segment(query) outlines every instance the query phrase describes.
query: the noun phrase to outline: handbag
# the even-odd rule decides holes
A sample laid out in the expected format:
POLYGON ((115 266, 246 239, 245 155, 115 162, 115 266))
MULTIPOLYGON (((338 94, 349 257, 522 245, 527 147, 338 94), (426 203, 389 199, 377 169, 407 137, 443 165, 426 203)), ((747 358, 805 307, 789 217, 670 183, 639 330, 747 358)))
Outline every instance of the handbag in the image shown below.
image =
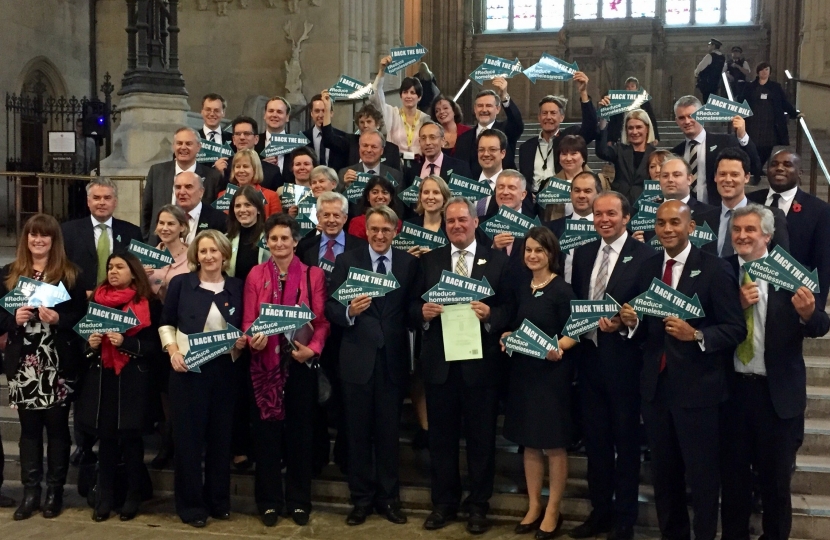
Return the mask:
MULTIPOLYGON (((330 398, 332 393, 332 385, 324 369, 318 360, 314 360, 310 367, 314 370, 317 382, 317 400, 320 405, 324 405, 330 398)), ((293 332, 293 334, 289 339, 289 343, 293 343, 294 339, 306 346, 314 333, 310 323, 307 324, 293 332)), ((313 301, 311 292, 310 271, 308 267, 306 271, 306 277, 309 303, 309 307, 313 312, 313 301)))

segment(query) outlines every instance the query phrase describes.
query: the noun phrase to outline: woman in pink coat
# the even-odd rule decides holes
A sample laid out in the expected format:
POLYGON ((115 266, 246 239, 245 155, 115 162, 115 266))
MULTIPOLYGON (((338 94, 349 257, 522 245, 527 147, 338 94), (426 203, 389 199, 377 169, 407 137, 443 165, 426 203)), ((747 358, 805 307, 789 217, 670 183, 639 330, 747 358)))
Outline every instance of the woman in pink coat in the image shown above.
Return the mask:
POLYGON ((255 482, 255 498, 262 521, 267 526, 275 526, 283 504, 296 524, 307 525, 311 508, 311 497, 313 429, 312 415, 317 399, 317 376, 314 368, 330 331, 330 326, 324 315, 326 295, 325 274, 320 268, 306 266, 293 254, 301 235, 298 223, 286 213, 276 213, 267 219, 265 225, 265 240, 271 255, 269 260, 254 267, 246 279, 244 298, 243 329, 247 330, 258 317, 262 303, 290 306, 307 306, 315 316, 309 325, 296 332, 294 341, 289 343, 285 334, 269 336, 256 332, 249 339, 252 355, 250 368, 255 406, 253 413, 252 435, 256 463, 255 482), (284 493, 281 472, 281 453, 285 439, 287 473, 284 493))

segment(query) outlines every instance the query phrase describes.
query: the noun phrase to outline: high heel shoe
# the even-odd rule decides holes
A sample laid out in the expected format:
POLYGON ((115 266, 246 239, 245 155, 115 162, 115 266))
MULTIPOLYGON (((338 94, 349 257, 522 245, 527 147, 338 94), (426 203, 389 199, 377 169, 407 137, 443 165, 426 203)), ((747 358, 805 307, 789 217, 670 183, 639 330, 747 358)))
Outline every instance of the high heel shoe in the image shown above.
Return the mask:
POLYGON ((537 540, 551 540, 558 536, 561 530, 563 523, 564 519, 561 513, 560 513, 557 520, 557 525, 553 531, 545 531, 540 528, 536 531, 535 538, 537 540))
POLYGON ((515 534, 526 534, 530 533, 539 529, 544 518, 544 510, 537 518, 537 519, 530 523, 519 523, 515 526, 514 531, 515 534))

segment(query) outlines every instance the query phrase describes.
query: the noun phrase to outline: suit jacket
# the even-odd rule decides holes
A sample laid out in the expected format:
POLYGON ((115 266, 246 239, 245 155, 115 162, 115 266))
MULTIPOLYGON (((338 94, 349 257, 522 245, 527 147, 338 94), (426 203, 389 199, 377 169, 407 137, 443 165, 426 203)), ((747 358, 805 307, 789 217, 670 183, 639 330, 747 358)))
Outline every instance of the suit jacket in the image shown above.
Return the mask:
MULTIPOLYGON (((665 333, 663 319, 644 315, 634 335, 643 341, 643 367, 640 378, 642 399, 650 402, 655 399, 658 378, 663 378, 670 406, 689 408, 716 406, 727 398, 725 368, 731 361, 736 348, 746 337, 747 332, 739 297, 737 278, 727 262, 692 246, 677 287, 678 291, 689 297, 697 294, 704 312, 704 317, 687 321, 695 329, 702 331, 704 336, 705 352, 696 341, 683 342, 665 333), (660 360, 664 353, 666 357, 666 370, 662 375, 659 371, 660 360)), ((662 279, 664 253, 658 253, 643 264, 639 292, 645 292, 654 278, 662 279)))
MULTIPOLYGON (((792 293, 783 289, 777 290, 769 285, 768 290, 765 333, 764 338, 764 361, 771 398, 777 415, 783 419, 793 418, 804 413, 806 406, 806 369, 803 356, 803 339, 821 337, 830 330, 830 317, 817 301, 815 312, 803 325, 792 303, 792 293)), ((735 275, 739 276, 738 259, 737 254, 727 258, 735 275)), ((727 371, 729 383, 733 383, 735 378, 734 360, 727 371)))
MULTIPOLYGON (((587 103, 581 103, 582 121, 580 125, 573 125, 559 131, 552 139, 553 148, 552 159, 553 168, 550 172, 550 177, 561 170, 561 165, 559 161, 559 144, 562 138, 568 135, 581 135, 588 145, 597 138, 597 114, 593 103, 590 99, 587 103)), ((519 170, 529 183, 533 183, 536 156, 539 148, 539 136, 534 136, 524 142, 519 148, 519 170)))
POLYGON ((633 204, 643 192, 644 186, 644 180, 649 178, 648 161, 650 154, 657 149, 651 144, 646 145, 644 155, 638 167, 634 167, 634 148, 630 145, 617 142, 608 145, 607 141, 608 129, 600 130, 600 136, 596 143, 595 150, 597 157, 614 164, 616 174, 610 188, 628 197, 629 201, 633 204))
MULTIPOLYGON (((788 245, 779 242, 797 261, 811 269, 818 269, 818 273, 821 292, 815 304, 823 306, 830 288, 830 204, 823 201, 799 188, 784 221, 788 232, 788 245), (800 211, 795 211, 793 207, 797 202, 800 206, 800 211)), ((770 191, 766 189, 753 192, 747 195, 750 201, 764 205, 770 191)), ((781 225, 776 218, 776 233, 781 225)))
MULTIPOLYGON (((305 265, 312 266, 319 266, 319 252, 322 235, 317 233, 317 231, 313 231, 300 240, 296 249, 296 254, 305 265)), ((364 240, 355 236, 345 233, 345 242, 344 253, 359 248, 368 247, 368 243, 364 240)))
MULTIPOLYGON (((345 166, 349 163, 356 163, 360 161, 359 148, 359 134, 339 132, 342 136, 337 133, 340 130, 326 130, 324 125, 323 134, 323 138, 326 145, 335 146, 341 149, 347 153, 347 161, 341 166, 345 166)), ((383 150, 382 159, 382 163, 394 169, 401 170, 402 166, 399 146, 387 140, 383 150)))
MULTIPOLYGON (((448 182, 451 172, 469 178, 471 174, 470 169, 466 162, 460 160, 444 154, 442 164, 438 176, 448 182)), ((411 186, 415 178, 421 176, 421 171, 423 167, 424 160, 416 160, 412 166, 406 168, 403 174, 405 187, 411 186)))
MULTIPOLYGON (((346 133, 333 127, 330 124, 321 128, 322 137, 321 150, 318 160, 321 165, 327 165, 336 171, 346 166, 350 163, 348 153, 349 151, 348 144, 344 144, 346 133), (325 150, 328 150, 328 162, 325 158, 325 150), (327 137, 326 131, 330 132, 327 137)), ((313 127, 301 133, 311 141, 307 146, 314 150, 314 138, 313 127)))
MULTIPOLYGON (((493 125, 493 129, 498 129, 506 135, 508 142, 508 146, 503 163, 503 169, 515 169, 516 144, 524 129, 521 113, 514 100, 510 99, 509 106, 503 109, 507 117, 506 121, 496 120, 493 125)), ((481 173, 481 168, 478 161, 476 132, 478 127, 474 126, 471 130, 459 135, 456 141, 454 157, 468 163, 473 177, 477 178, 481 173)))
MULTIPOLYGON (((378 175, 386 179, 387 173, 391 174, 397 183, 396 193, 400 193, 406 187, 403 180, 403 176, 400 170, 392 168, 384 163, 380 163, 378 173, 378 175)), ((339 170, 338 174, 341 186, 345 185, 343 180, 345 173, 349 170, 354 170, 358 172, 363 172, 363 164, 358 162, 352 165, 350 165, 339 170)))
MULTIPOLYGON (((64 238, 65 250, 68 258, 81 268, 82 272, 78 279, 79 285, 85 291, 93 290, 97 285, 98 258, 93 225, 90 216, 63 223, 61 227, 64 238)), ((143 241, 140 228, 133 224, 113 217, 112 223, 113 253, 127 248, 132 240, 143 241)))
MULTIPOLYGON (((719 206, 721 199, 715 181, 716 166, 715 162, 717 157, 724 148, 731 147, 739 148, 746 153, 750 160, 750 172, 754 175, 760 174, 762 165, 754 142, 750 139, 746 146, 741 146, 736 136, 732 134, 725 134, 713 133, 706 131, 706 181, 709 204, 719 206)), ((686 142, 685 140, 672 149, 673 153, 681 157, 685 156, 686 142)))
MULTIPOLYGON (((222 143, 228 143, 232 142, 232 133, 225 131, 220 127, 219 131, 220 131, 222 143)), ((207 140, 208 138, 203 127, 198 130, 199 135, 202 139, 207 140)))
MULTIPOLYGON (((687 203, 692 212, 692 218, 698 227, 707 224, 717 236, 720 223, 720 209, 716 207, 700 202, 692 194, 687 203)), ((704 245, 701 249, 708 253, 718 256, 717 240, 704 245)), ((644 238, 646 243, 650 242, 656 234, 654 230, 644 231, 644 238)))
MULTIPOLYGON (((146 243, 156 226, 159 208, 173 201, 173 186, 175 174, 175 160, 154 164, 148 172, 143 193, 141 216, 141 229, 142 237, 146 243)), ((220 190, 221 176, 218 170, 197 162, 196 167, 196 174, 204 178, 204 185, 205 189, 202 199, 203 205, 208 205, 213 202, 220 190)))
MULTIPOLYGON (((605 332, 597 330, 597 344, 582 336, 577 356, 580 360, 580 375, 593 379, 598 379, 610 383, 612 387, 622 392, 629 393, 638 391, 638 380, 642 365, 642 351, 637 343, 619 332, 605 332)), ((613 270, 609 276, 605 292, 622 305, 629 302, 640 293, 642 266, 656 254, 654 249, 629 235, 622 248, 613 270)), ((575 249, 574 254, 571 285, 577 298, 584 300, 590 299, 591 276, 595 262, 604 244, 600 239, 575 249)))
POLYGON ((212 305, 216 306, 222 316, 228 324, 242 330, 243 306, 243 293, 244 283, 239 279, 225 275, 224 289, 218 294, 201 287, 198 272, 191 272, 175 276, 170 282, 165 298, 160 326, 171 325, 184 334, 200 333, 204 331, 205 324, 212 305))
MULTIPOLYGON (((483 351, 483 359, 458 362, 465 384, 470 387, 494 387, 499 385, 503 372, 501 364, 502 358, 499 343, 500 336, 512 321, 515 310, 508 277, 508 259, 505 254, 478 240, 473 266, 470 270, 470 277, 479 280, 486 277, 496 295, 483 300, 491 309, 488 328, 480 323, 483 351), (487 262, 479 264, 482 260, 487 262)), ((451 364, 445 360, 441 320, 440 316, 430 321, 423 332, 421 354, 424 382, 428 384, 442 384, 446 382, 451 364)), ((443 270, 452 271, 451 248, 450 244, 421 255, 422 278, 417 287, 417 295, 410 309, 412 318, 424 324, 422 308, 425 301, 420 297, 438 283, 443 270)))
POLYGON ((409 328, 414 327, 407 310, 416 300, 416 283, 420 281, 418 259, 404 251, 392 248, 391 272, 401 286, 382 298, 375 298, 367 310, 355 317, 353 326, 349 323, 346 307, 331 296, 346 280, 350 266, 372 271, 372 262, 368 247, 345 252, 336 259, 329 286, 329 297, 326 304, 326 316, 330 322, 344 328, 340 351, 340 374, 343 381, 355 384, 366 384, 372 376, 378 350, 384 347, 386 368, 391 381, 400 385, 406 381, 410 368, 409 328))

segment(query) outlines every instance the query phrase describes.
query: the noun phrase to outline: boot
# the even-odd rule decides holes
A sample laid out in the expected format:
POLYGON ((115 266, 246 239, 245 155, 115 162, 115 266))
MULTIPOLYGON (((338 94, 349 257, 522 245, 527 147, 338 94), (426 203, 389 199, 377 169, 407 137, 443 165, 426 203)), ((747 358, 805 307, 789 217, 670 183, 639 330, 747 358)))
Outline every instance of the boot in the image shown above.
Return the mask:
POLYGON ((41 491, 40 485, 36 487, 24 487, 24 495, 20 505, 13 514, 13 519, 16 521, 24 520, 30 518, 34 512, 40 509, 41 491))
POLYGON ((63 506, 63 486, 53 486, 49 485, 47 488, 46 496, 43 507, 43 517, 48 518, 55 518, 61 514, 63 506))
POLYGON ((21 481, 24 487, 24 496, 20 505, 13 515, 14 520, 21 520, 28 519, 36 511, 40 509, 41 493, 41 484, 43 473, 43 450, 42 443, 36 440, 21 438, 19 443, 21 472, 21 481))
POLYGON ((46 477, 47 489, 43 510, 44 517, 49 518, 57 517, 61 513, 63 506, 63 493, 68 471, 71 445, 70 440, 56 437, 52 437, 48 439, 47 452, 47 462, 48 468, 46 477))

